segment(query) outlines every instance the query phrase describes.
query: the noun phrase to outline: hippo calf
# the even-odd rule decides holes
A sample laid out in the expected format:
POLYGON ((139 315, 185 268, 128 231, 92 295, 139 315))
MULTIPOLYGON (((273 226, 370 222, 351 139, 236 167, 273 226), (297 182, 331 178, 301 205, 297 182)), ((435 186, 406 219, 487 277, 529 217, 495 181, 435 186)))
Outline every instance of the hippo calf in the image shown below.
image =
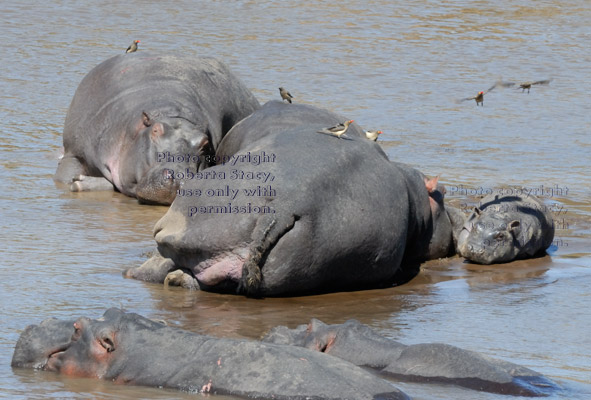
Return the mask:
POLYGON ((483 198, 480 203, 466 220, 457 240, 457 251, 460 255, 473 262, 481 264, 488 264, 509 262, 518 259, 530 258, 543 253, 552 243, 554 236, 554 228, 553 219, 547 207, 537 198, 533 196, 511 195, 496 195, 492 194, 483 198))
POLYGON ((178 167, 180 158, 184 160, 183 166, 192 170, 209 165, 202 160, 214 152, 222 138, 236 122, 249 115, 260 106, 255 97, 237 77, 233 75, 226 65, 214 58, 180 56, 142 52, 115 56, 101 63, 88 73, 77 88, 66 117, 63 135, 64 155, 59 164, 53 180, 68 183, 75 181, 71 186, 72 191, 115 189, 126 195, 137 198, 144 203, 170 204, 174 199, 179 182, 170 171, 178 167))
POLYGON ((301 325, 292 330, 284 326, 275 327, 263 337, 262 342, 299 346, 328 354, 349 361, 356 365, 379 369, 381 374, 403 381, 447 383, 482 391, 523 396, 546 396, 558 388, 553 382, 533 370, 511 363, 487 357, 479 353, 440 343, 417 344, 408 346, 382 336, 354 319, 338 325, 328 325, 313 318, 308 325, 301 325))
POLYGON ((99 319, 80 318, 73 323, 44 322, 37 326, 30 326, 21 335, 16 345, 12 363, 12 367, 25 367, 53 371, 70 376, 104 379, 119 383, 168 388, 198 393, 224 394, 257 399, 363 399, 403 400, 409 398, 389 383, 350 363, 306 349, 247 340, 213 338, 173 328, 138 315, 111 308, 99 319), (71 338, 66 344, 62 339, 65 335, 71 338))

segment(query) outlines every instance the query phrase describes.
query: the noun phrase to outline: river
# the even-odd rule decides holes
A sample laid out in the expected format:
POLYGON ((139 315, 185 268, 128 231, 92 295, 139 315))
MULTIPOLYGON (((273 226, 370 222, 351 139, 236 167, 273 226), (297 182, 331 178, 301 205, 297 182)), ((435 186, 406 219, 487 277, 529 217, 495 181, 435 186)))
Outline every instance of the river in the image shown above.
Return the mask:
MULTIPOLYGON (((10 369, 10 360, 18 335, 26 326, 47 318, 98 317, 113 305, 196 332, 220 336, 256 339, 274 325, 296 326, 314 317, 333 324, 353 318, 402 343, 444 342, 524 365, 548 376, 564 388, 556 399, 591 399, 591 134, 590 71, 591 3, 587 0, 518 0, 320 1, 316 2, 250 1, 51 1, 1 1, 2 62, 0 66, 0 239, 3 245, 0 254, 0 397, 15 399, 133 399, 137 398, 180 399, 196 398, 191 394, 62 377, 46 372, 10 369), (262 102, 279 98, 278 87, 285 86, 298 102, 324 107, 351 118, 367 129, 382 129, 380 143, 391 159, 408 163, 446 184, 450 203, 469 208, 481 192, 522 188, 538 193, 552 210, 558 229, 548 256, 504 265, 477 266, 456 258, 429 262, 411 283, 390 289, 289 298, 256 300, 243 297, 186 291, 122 278, 122 269, 141 264, 155 247, 151 229, 167 208, 142 205, 117 193, 70 193, 52 182, 62 144, 61 134, 67 110, 78 83, 97 63, 124 51, 134 39, 140 39, 139 51, 167 51, 218 57, 228 64, 262 102), (486 94, 483 108, 472 101, 456 101, 487 89, 499 79, 514 81, 553 79, 548 86, 533 86, 531 92, 498 88, 486 94)), ((508 397, 443 386, 392 382, 415 399, 504 399, 508 397)))

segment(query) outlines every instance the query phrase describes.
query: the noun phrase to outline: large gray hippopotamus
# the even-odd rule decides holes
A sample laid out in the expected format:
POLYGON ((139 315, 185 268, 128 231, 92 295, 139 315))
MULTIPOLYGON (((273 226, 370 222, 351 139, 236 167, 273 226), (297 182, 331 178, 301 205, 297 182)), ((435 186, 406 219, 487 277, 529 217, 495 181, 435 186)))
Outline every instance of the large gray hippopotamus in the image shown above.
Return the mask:
POLYGON ((387 382, 348 362, 303 348, 236 339, 221 339, 197 334, 170 327, 135 314, 111 308, 99 319, 78 318, 75 322, 51 320, 27 327, 17 342, 12 361, 12 367, 33 368, 56 372, 70 376, 102 379, 120 383, 176 389, 197 393, 224 394, 256 399, 393 399, 409 399, 406 395, 387 382))
POLYGON ((444 383, 457 385, 481 391, 524 396, 546 396, 560 389, 554 382, 532 370, 512 363, 488 357, 476 352, 441 343, 432 343, 405 345, 380 335, 367 326, 353 319, 339 325, 328 325, 313 318, 309 324, 290 329, 284 326, 275 327, 263 337, 262 341, 277 344, 300 346, 346 360, 356 365, 378 369, 381 374, 403 381, 444 383))
POLYGON ((521 195, 508 195, 490 194, 483 198, 466 220, 457 240, 457 252, 467 259, 473 262, 483 264, 503 263, 519 259, 530 258, 543 253, 552 243, 554 236, 554 226, 553 219, 548 209, 541 200, 533 196, 521 195))
POLYGON ((260 106, 254 96, 236 76, 232 74, 226 65, 214 58, 177 56, 142 52, 115 56, 101 63, 88 73, 77 89, 67 114, 63 133, 64 155, 59 163, 54 180, 67 183, 74 181, 70 189, 75 191, 112 188, 146 203, 171 204, 176 194, 178 180, 164 172, 174 163, 181 161, 192 170, 205 167, 206 156, 213 154, 222 138, 236 122, 249 115, 260 106))
POLYGON ((184 181, 176 199, 167 213, 156 225, 154 231, 159 253, 140 267, 127 270, 125 276, 157 282, 179 283, 183 286, 215 291, 239 292, 254 296, 272 296, 383 287, 403 282, 416 274, 420 261, 445 256, 453 252, 452 225, 443 204, 443 191, 436 178, 428 179, 417 170, 389 160, 378 144, 365 138, 364 130, 352 123, 342 138, 318 132, 348 119, 316 107, 271 101, 235 126, 222 141, 216 154, 218 165, 203 171, 193 179, 184 181))

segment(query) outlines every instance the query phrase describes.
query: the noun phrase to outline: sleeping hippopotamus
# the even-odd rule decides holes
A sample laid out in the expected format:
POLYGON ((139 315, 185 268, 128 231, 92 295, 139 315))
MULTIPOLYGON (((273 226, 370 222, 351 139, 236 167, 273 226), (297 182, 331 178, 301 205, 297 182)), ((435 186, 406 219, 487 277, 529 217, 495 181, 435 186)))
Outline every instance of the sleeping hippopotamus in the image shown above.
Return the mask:
POLYGON ((63 135, 64 155, 59 164, 53 180, 69 183, 75 180, 70 190, 99 190, 114 187, 122 193, 147 203, 170 204, 176 195, 178 180, 163 172, 184 156, 184 166, 195 172, 206 155, 213 154, 222 138, 236 122, 250 114, 261 105, 239 79, 221 62, 213 58, 184 57, 143 52, 115 56, 101 63, 86 75, 76 91, 66 118, 63 135))
POLYGON ((440 343, 417 344, 408 346, 382 336, 371 329, 355 320, 350 320, 342 324, 328 325, 313 318, 309 324, 290 329, 284 326, 275 327, 263 337, 262 342, 299 346, 328 354, 349 361, 356 365, 378 369, 383 374, 402 381, 448 383, 482 391, 523 396, 545 396, 558 389, 556 384, 533 370, 511 363, 487 357, 479 353, 440 343))
POLYGON ((483 264, 503 263, 519 259, 529 258, 543 253, 551 245, 554 235, 554 226, 552 217, 548 209, 540 200, 533 196, 491 194, 481 199, 480 204, 465 221, 463 228, 458 238, 457 251, 460 255, 473 262, 483 264))
POLYGON ((168 388, 198 393, 225 394, 251 398, 296 399, 400 399, 409 399, 406 395, 387 382, 350 363, 306 349, 239 339, 221 339, 197 334, 170 327, 135 314, 111 308, 99 319, 80 318, 74 322, 58 323, 52 322, 26 328, 17 342, 12 361, 12 367, 36 368, 76 377, 104 379, 119 383, 168 388), (70 336, 70 340, 64 344, 63 336, 70 336))
POLYGON ((445 256, 453 251, 451 224, 443 206, 442 185, 408 166, 390 161, 377 143, 367 140, 363 130, 355 124, 349 126, 346 139, 318 133, 320 129, 349 119, 316 107, 271 101, 236 125, 222 141, 215 156, 219 164, 206 170, 198 178, 184 181, 178 196, 167 213, 154 228, 159 254, 139 267, 126 271, 125 276, 149 281, 175 283, 188 287, 214 291, 238 292, 253 296, 272 296, 381 287, 403 282, 409 270, 416 274, 420 261, 445 256))

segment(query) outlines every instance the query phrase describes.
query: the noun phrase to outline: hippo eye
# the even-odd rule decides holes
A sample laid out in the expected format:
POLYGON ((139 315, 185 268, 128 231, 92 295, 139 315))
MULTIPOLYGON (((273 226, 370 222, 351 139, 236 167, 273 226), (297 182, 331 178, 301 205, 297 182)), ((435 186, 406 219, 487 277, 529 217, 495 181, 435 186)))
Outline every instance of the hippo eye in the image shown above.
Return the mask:
POLYGON ((498 241, 503 239, 503 234, 501 232, 497 232, 494 236, 494 239, 498 241))

